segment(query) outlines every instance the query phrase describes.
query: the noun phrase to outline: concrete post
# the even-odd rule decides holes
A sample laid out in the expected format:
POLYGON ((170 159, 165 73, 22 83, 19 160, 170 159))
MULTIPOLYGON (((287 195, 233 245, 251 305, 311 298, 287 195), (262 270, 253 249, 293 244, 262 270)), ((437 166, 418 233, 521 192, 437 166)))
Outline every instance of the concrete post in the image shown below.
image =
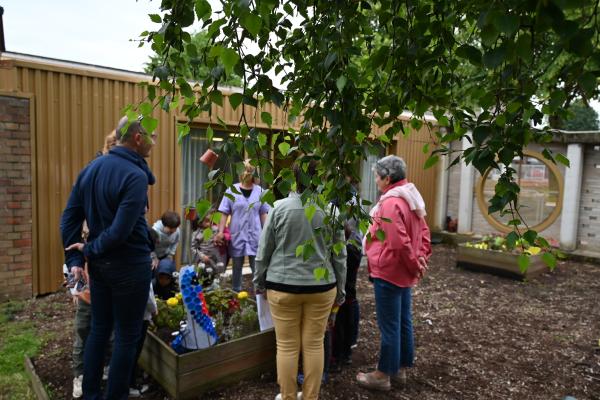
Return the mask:
MULTIPOLYGON (((473 207, 473 196, 474 176, 475 170, 472 165, 468 165, 464 162, 461 162, 460 188, 459 199, 458 222, 457 232, 465 234, 471 233, 472 229, 473 207)), ((468 148, 472 145, 465 135, 462 140, 462 146, 463 150, 468 148)), ((471 132, 467 135, 471 136, 471 132)))
POLYGON ((438 164, 438 176, 436 188, 436 197, 434 227, 434 229, 440 231, 444 229, 446 220, 447 213, 448 191, 448 182, 449 172, 448 174, 449 159, 449 155, 441 155, 438 164))
POLYGON ((580 197, 583 169, 584 148, 582 144, 576 143, 574 144, 569 144, 567 150, 567 157, 570 163, 570 167, 566 169, 564 179, 563 203, 562 207, 560 237, 560 247, 565 250, 575 250, 577 246, 577 236, 579 221, 580 197))

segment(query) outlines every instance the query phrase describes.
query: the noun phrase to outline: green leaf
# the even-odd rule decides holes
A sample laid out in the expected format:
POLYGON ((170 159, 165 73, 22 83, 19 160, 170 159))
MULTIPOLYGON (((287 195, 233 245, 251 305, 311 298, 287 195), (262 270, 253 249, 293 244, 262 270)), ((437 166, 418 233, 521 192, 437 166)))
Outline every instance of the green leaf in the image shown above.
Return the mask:
MULTIPOLYGON (((311 243, 309 242, 310 243, 305 243, 303 250, 303 258, 305 261, 309 259, 310 259, 311 256, 315 254, 315 250, 311 243)), ((328 275, 327 270, 325 272, 324 278, 327 279, 328 275)))
POLYGON ((332 64, 337 58, 337 53, 333 52, 332 52, 328 54, 325 59, 324 62, 325 69, 329 69, 329 68, 332 64))
POLYGON ((246 13, 240 18, 240 22, 243 27, 250 32, 253 37, 255 37, 259 34, 262 27, 262 19, 257 15, 253 13, 246 13))
POLYGON ((262 122, 267 124, 270 129, 272 125, 272 117, 270 113, 268 112, 261 112, 261 118, 262 122))
POLYGON ((212 212, 211 219, 212 223, 217 224, 219 223, 223 215, 222 213, 218 212, 214 212, 213 214, 212 212))
POLYGON ((318 267, 313 270, 313 274, 317 282, 321 282, 320 281, 325 279, 327 272, 328 272, 326 268, 322 267, 318 267))
POLYGON ((205 228, 203 231, 203 238, 205 242, 209 242, 212 237, 213 233, 211 228, 205 228))
POLYGON ((261 201, 264 203, 266 203, 272 206, 275 201, 276 200, 275 195, 271 189, 264 191, 261 196, 261 201))
POLYGON ((422 151, 425 154, 429 153, 429 147, 430 143, 427 143, 423 146, 422 151))
POLYGON ((161 16, 157 14, 148 14, 152 22, 157 23, 161 23, 162 21, 161 16))
POLYGON ((385 241, 386 236, 384 231, 380 229, 379 228, 376 232, 376 238, 381 242, 385 241))
POLYGON ((336 255, 339 255, 343 250, 345 248, 345 244, 342 242, 336 242, 333 247, 333 250, 336 255))
POLYGON ((546 252, 542 254, 541 258, 544 263, 552 270, 556 267, 557 261, 556 257, 551 253, 550 252, 546 252))
POLYGON ((341 94, 347 82, 347 78, 343 75, 342 75, 338 77, 336 81, 336 87, 341 94))
POLYGON ((182 141, 190 132, 190 126, 187 124, 179 124, 178 122, 177 126, 178 136, 178 142, 180 145, 182 141))
POLYGON ((426 169, 430 168, 436 164, 439 160, 439 156, 437 155, 431 155, 426 161, 424 165, 424 169, 426 169))
POLYGON ((367 136, 366 134, 362 132, 358 132, 356 135, 356 139, 359 144, 362 143, 367 136))
POLYGON ((480 145, 484 143, 493 133, 493 130, 487 125, 478 125, 473 131, 473 139, 475 143, 480 145))
POLYGON ((482 55, 480 50, 473 46, 469 45, 464 45, 459 47, 456 51, 457 56, 468 60, 472 64, 476 66, 481 65, 482 59, 482 55))
POLYGON ((283 142, 278 145, 278 148, 280 152, 283 156, 287 156, 288 152, 290 149, 290 144, 287 143, 287 142, 283 142))
POLYGON ((494 69, 498 67, 505 61, 506 55, 506 47, 502 46, 497 47, 492 49, 486 52, 483 56, 483 64, 489 68, 494 69))
POLYGON ((301 255, 303 255, 304 250, 304 246, 302 245, 298 245, 296 248, 295 254, 298 259, 301 255))
POLYGON ((196 15, 199 20, 203 20, 205 21, 210 17, 212 13, 212 9, 209 2, 206 0, 196 0, 195 5, 195 9, 196 15))
POLYGON ((229 96, 229 100, 230 104, 235 111, 241 103, 243 99, 243 95, 239 93, 234 93, 229 96))
POLYGON ((588 96, 592 96, 597 88, 598 86, 598 82, 594 74, 590 72, 585 72, 577 79, 579 86, 585 91, 588 96))
POLYGON ((144 129, 149 135, 153 133, 156 129, 158 125, 158 119, 154 118, 150 116, 146 116, 141 120, 141 124, 144 129))
POLYGON ((239 61, 239 57, 238 53, 234 50, 229 48, 225 48, 221 51, 220 58, 220 59, 226 70, 230 73, 234 70, 233 69, 238 62, 239 61))
POLYGON ((195 206, 197 214, 200 220, 203 220, 210 209, 212 205, 210 201, 205 199, 202 199, 197 201, 195 206))
POLYGON ((212 140, 214 136, 214 132, 211 126, 208 126, 206 130, 207 141, 209 142, 212 141, 212 140))
POLYGON ((570 162, 568 158, 567 158, 563 155, 559 153, 558 152, 555 156, 556 161, 566 166, 566 167, 570 167, 570 162))
POLYGON ((495 121, 496 125, 500 127, 504 127, 506 123, 506 116, 503 114, 501 114, 497 116, 495 121))
POLYGON ((259 133, 257 137, 257 139, 258 143, 261 148, 265 147, 267 143, 267 136, 263 133, 259 133))
POLYGON ((316 208, 314 204, 310 204, 309 206, 305 208, 305 215, 309 221, 313 221, 312 220, 316 212, 316 208))
POLYGON ((214 90, 210 92, 209 97, 212 103, 214 103, 222 107, 223 105, 223 97, 222 93, 218 90, 214 90))
POLYGON ((526 254, 520 254, 517 259, 520 271, 523 274, 525 274, 530 264, 530 256, 526 254))
POLYGON ((535 242, 538 235, 536 231, 531 230, 527 230, 523 235, 523 239, 525 239, 529 244, 533 245, 535 242))
POLYGON ((153 110, 152 104, 151 104, 147 102, 144 102, 139 105, 139 109, 140 113, 144 116, 147 116, 151 114, 153 110))
POLYGON ((517 234, 513 231, 514 232, 510 232, 506 237, 507 246, 511 249, 513 249, 515 246, 518 239, 519 238, 517 234))
POLYGON ((493 20, 494 25, 502 32, 506 34, 507 36, 511 36, 518 30, 519 26, 519 17, 515 15, 497 15, 493 20))
POLYGON ((481 35, 482 43, 486 46, 491 46, 495 42, 498 37, 498 32, 494 26, 490 24, 485 26, 484 26, 481 31, 481 35))
MULTIPOLYGON (((531 36, 527 34, 520 34, 515 45, 515 49, 517 56, 529 63, 532 57, 531 42, 531 36)), ((515 111, 510 111, 513 112, 515 111)))

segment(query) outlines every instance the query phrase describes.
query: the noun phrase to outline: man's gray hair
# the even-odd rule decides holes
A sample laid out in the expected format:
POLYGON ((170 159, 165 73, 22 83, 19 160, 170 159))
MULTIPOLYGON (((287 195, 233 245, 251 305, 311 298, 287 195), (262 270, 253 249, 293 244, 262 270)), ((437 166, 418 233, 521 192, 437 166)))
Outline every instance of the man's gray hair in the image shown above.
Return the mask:
POLYGON ((116 137, 119 142, 123 142, 128 140, 130 138, 136 133, 139 132, 144 133, 144 130, 141 125, 140 118, 136 120, 129 122, 128 118, 129 117, 125 116, 120 119, 118 124, 115 130, 116 132, 116 137))
POLYGON ((395 155, 389 155, 378 160, 373 167, 373 171, 375 171, 380 178, 390 177, 390 183, 395 183, 401 180, 406 178, 406 165, 405 161, 401 158, 395 155))

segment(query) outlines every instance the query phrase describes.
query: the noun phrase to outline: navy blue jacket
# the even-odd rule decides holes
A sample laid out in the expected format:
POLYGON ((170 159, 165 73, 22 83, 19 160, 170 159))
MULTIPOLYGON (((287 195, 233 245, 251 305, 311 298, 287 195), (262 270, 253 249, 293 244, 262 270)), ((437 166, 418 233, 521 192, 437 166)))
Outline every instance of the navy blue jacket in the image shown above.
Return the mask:
POLYGON ((90 261, 98 260, 106 262, 132 263, 150 262, 150 253, 153 246, 145 216, 146 207, 148 203, 147 195, 148 185, 154 184, 155 179, 144 158, 137 153, 123 146, 116 146, 106 155, 96 158, 81 171, 73 188, 61 220, 61 230, 64 247, 81 241, 81 230, 85 219, 89 228, 89 235, 83 254, 75 250, 65 252, 65 261, 68 267, 84 265, 84 256, 90 261))

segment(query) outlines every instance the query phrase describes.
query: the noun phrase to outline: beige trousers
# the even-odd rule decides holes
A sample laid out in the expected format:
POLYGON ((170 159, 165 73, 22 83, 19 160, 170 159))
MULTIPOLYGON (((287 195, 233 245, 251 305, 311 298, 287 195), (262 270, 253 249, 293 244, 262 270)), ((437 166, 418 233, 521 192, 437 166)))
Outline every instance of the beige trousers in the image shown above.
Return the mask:
POLYGON ((337 292, 336 287, 326 292, 309 294, 295 294, 271 290, 266 291, 275 329, 277 345, 277 375, 283 400, 296 400, 299 352, 302 351, 304 382, 302 389, 303 395, 303 400, 317 400, 320 388, 324 365, 324 334, 331 309, 337 292))

